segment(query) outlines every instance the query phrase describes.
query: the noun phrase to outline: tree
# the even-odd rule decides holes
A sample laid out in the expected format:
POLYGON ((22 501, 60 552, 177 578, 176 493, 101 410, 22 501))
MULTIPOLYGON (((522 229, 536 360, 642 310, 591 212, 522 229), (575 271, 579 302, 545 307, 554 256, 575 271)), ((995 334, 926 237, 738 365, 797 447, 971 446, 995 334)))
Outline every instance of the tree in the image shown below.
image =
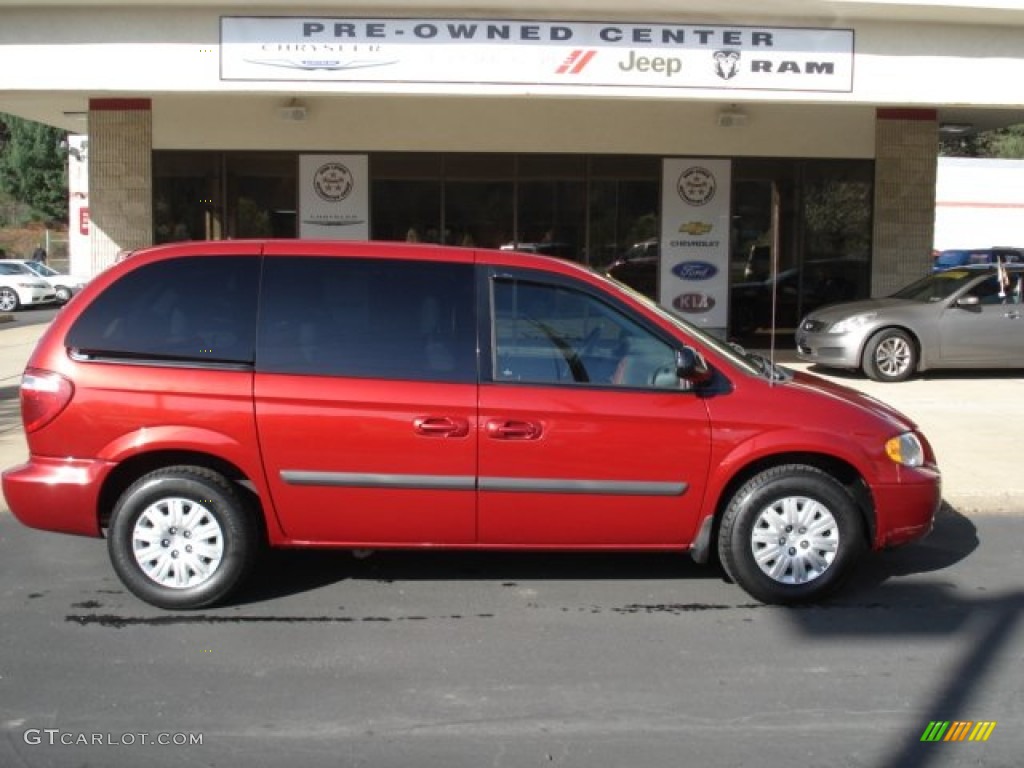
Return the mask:
POLYGON ((68 214, 67 162, 62 142, 66 134, 60 129, 8 115, 0 114, 0 193, 28 206, 31 218, 51 222, 66 222, 68 214))
POLYGON ((1024 125, 1017 125, 988 133, 988 142, 989 156, 1010 159, 1024 159, 1024 125))
POLYGON ((949 138, 940 139, 940 156, 951 157, 995 158, 1010 159, 1024 159, 1024 123, 1005 128, 949 138))

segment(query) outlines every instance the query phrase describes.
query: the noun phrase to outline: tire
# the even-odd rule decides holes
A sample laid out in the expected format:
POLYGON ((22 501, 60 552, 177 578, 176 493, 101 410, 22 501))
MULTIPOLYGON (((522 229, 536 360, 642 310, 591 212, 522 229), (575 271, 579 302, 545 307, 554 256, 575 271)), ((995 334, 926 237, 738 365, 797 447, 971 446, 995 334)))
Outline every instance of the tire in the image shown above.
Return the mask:
POLYGON ((884 329, 871 337, 865 347, 862 362, 863 371, 871 379, 881 382, 896 382, 905 381, 913 375, 917 368, 918 358, 916 344, 909 334, 899 329, 884 329))
POLYGON ((72 293, 68 287, 64 286, 57 286, 55 289, 56 301, 60 304, 65 304, 70 300, 72 293))
POLYGON ((5 312, 12 312, 18 310, 20 306, 20 300, 17 293, 13 288, 3 287, 0 290, 0 311, 5 312))
POLYGON ((168 609, 194 609, 207 607, 225 600, 246 576, 255 559, 259 545, 256 521, 235 487, 220 474, 200 467, 174 466, 154 471, 140 478, 123 493, 114 507, 108 531, 108 550, 115 572, 127 588, 139 598, 157 607, 168 609))
POLYGON ((828 594, 841 584, 866 547, 863 523, 854 500, 839 482, 821 470, 807 465, 783 465, 765 470, 744 484, 732 498, 723 516, 718 538, 719 558, 729 577, 754 598, 768 604, 792 604, 816 600, 828 594))

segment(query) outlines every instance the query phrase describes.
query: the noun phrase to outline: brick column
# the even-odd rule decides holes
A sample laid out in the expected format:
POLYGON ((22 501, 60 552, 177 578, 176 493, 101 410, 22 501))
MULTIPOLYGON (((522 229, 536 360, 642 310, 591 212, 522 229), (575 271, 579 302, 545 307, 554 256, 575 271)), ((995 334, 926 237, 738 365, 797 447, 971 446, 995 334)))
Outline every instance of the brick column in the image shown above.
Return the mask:
POLYGON ((935 211, 935 193, 938 147, 938 123, 936 109, 879 109, 876 116, 875 165, 875 194, 874 198, 872 296, 886 295, 926 273, 930 265, 930 254, 933 246, 935 211))
POLYGON ((111 265, 120 249, 129 250, 151 245, 153 233, 152 202, 152 119, 150 99, 91 99, 89 107, 89 171, 91 268, 94 274, 111 265))

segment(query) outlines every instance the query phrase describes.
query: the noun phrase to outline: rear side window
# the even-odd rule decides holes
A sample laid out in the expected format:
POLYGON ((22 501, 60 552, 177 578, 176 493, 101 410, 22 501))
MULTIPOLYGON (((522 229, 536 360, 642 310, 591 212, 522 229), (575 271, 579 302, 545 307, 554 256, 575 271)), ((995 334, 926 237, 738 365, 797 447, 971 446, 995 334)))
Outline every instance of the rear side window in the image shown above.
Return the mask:
POLYGON ((349 377, 458 382, 477 381, 474 270, 472 264, 351 258, 270 257, 266 258, 260 314, 257 369, 263 372, 349 377))
POLYGON ((188 257, 157 262, 130 272, 111 285, 86 308, 69 331, 66 344, 78 353, 89 356, 218 363, 253 363, 259 262, 256 257, 236 256, 188 257))

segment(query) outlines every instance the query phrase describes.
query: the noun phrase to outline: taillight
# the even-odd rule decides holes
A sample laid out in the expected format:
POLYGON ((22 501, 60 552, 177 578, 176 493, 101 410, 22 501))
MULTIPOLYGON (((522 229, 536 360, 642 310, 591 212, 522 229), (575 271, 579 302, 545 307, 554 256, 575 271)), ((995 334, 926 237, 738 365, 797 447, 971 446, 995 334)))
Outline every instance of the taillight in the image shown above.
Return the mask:
POLYGON ((34 432, 49 423, 58 416, 71 400, 74 392, 73 384, 69 380, 54 372, 37 369, 27 369, 22 378, 20 395, 23 425, 26 433, 34 432))

